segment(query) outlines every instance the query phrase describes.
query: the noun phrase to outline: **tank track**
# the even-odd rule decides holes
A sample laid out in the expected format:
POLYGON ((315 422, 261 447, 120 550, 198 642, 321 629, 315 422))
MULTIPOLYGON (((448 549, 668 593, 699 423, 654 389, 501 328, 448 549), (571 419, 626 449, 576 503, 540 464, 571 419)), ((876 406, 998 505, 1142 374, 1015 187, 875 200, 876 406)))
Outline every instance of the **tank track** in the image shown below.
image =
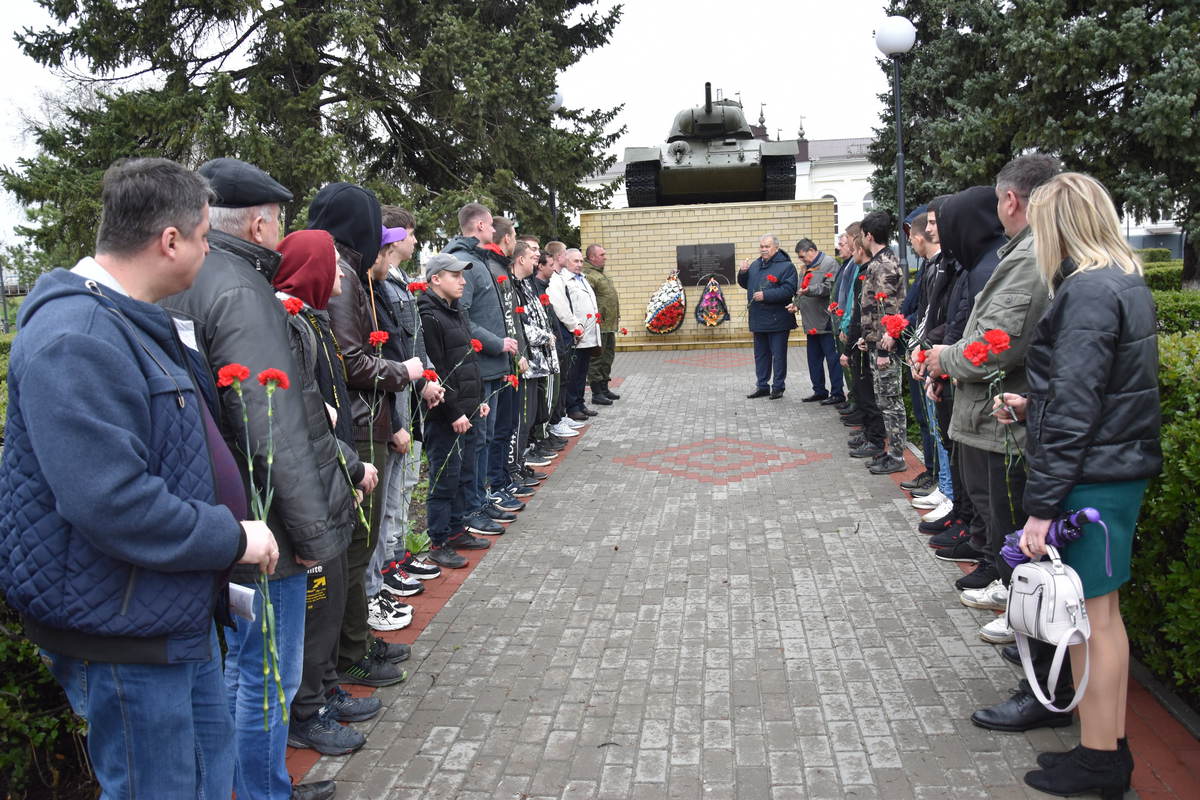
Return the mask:
POLYGON ((789 156, 765 156, 762 160, 764 176, 764 200, 768 201, 781 200, 794 200, 796 196, 796 163, 794 158, 789 156))
POLYGON ((650 207, 658 205, 658 184, 659 164, 651 162, 627 163, 625 170, 626 193, 629 207, 650 207))

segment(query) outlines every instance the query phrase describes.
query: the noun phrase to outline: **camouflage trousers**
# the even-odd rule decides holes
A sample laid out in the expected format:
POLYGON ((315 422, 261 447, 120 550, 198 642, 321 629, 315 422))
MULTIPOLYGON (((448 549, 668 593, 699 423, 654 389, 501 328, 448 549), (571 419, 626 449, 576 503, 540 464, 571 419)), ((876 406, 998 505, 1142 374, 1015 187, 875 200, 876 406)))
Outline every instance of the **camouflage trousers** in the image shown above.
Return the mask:
POLYGON ((873 356, 871 362, 873 383, 876 396, 876 403, 883 418, 885 434, 887 438, 887 452, 890 457, 903 459, 906 440, 907 423, 903 395, 902 365, 898 359, 892 358, 886 367, 878 367, 873 356))

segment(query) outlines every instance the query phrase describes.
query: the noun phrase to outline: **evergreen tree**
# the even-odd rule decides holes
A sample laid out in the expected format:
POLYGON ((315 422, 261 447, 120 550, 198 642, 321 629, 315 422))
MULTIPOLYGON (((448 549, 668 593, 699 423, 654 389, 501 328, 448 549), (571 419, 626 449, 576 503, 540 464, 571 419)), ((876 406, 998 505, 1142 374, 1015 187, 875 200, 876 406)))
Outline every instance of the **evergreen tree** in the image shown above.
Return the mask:
POLYGON ((557 73, 605 43, 619 19, 620 7, 603 14, 588 9, 596 0, 288 0, 268 4, 249 0, 218 0, 201 4, 171 0, 126 4, 39 0, 58 24, 42 30, 27 29, 17 36, 26 55, 75 79, 85 102, 66 104, 54 118, 33 126, 39 153, 0 173, 1 183, 29 208, 30 224, 18 229, 51 264, 71 263, 90 248, 98 210, 98 184, 105 168, 119 157, 160 155, 195 166, 216 155, 236 156, 261 166, 292 191, 296 199, 286 210, 289 227, 303 226, 308 202, 320 186, 337 178, 361 182, 374 188, 384 202, 407 202, 419 214, 419 237, 436 240, 454 231, 453 214, 464 201, 479 199, 517 218, 527 231, 549 231, 548 188, 557 189, 559 228, 572 210, 602 204, 613 191, 580 189, 580 180, 612 164, 605 151, 621 132, 604 132, 619 110, 548 109, 557 73))
MULTIPOLYGON (((1017 4, 991 0, 893 0, 888 11, 908 16, 918 28, 918 43, 903 61, 905 135, 907 203, 927 200, 937 193, 992 182, 1001 165, 1019 153, 1034 150, 1059 156, 1067 169, 1090 173, 1105 184, 1123 213, 1136 217, 1177 219, 1190 237, 1186 259, 1193 276, 1200 237, 1200 61, 1200 20, 1194 0, 1023 0, 1017 4)), ((894 132, 880 128, 872 150, 873 188, 879 201, 894 195, 894 132)), ((883 122, 891 123, 890 105, 883 122)))

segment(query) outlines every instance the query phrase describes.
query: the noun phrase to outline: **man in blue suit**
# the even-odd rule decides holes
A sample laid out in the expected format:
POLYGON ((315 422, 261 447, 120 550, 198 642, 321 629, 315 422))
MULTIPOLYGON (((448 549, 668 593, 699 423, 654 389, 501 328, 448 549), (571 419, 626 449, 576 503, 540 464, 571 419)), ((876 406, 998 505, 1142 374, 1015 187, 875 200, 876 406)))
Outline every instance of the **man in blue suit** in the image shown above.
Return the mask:
POLYGON ((781 399, 785 389, 787 366, 787 346, 789 332, 797 326, 794 314, 787 309, 797 289, 798 283, 797 271, 786 252, 781 250, 778 235, 768 234, 761 237, 759 245, 760 257, 751 263, 744 263, 737 277, 738 284, 747 290, 749 309, 749 328, 753 335, 756 373, 756 390, 746 397, 753 399, 767 396, 771 399, 781 399))

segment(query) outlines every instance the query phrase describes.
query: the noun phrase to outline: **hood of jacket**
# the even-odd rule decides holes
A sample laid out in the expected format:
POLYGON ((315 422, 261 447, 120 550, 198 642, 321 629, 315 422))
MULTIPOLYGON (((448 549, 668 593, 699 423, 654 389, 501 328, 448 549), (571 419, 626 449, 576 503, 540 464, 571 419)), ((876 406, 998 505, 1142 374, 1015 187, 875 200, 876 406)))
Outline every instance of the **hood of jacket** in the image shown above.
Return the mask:
POLYGON ((162 344, 170 342, 174 338, 173 326, 168 315, 158 306, 139 301, 103 286, 97 286, 91 281, 64 269, 57 269, 41 277, 18 311, 17 322, 19 328, 25 328, 39 312, 43 312, 51 303, 68 297, 87 296, 108 307, 117 309, 140 330, 162 344))
POLYGON ((996 198, 994 186, 975 186, 959 192, 947 199, 938 211, 937 220, 939 238, 946 255, 970 271, 989 254, 993 254, 1007 242, 1004 231, 996 212, 996 198))
POLYGON ((339 182, 326 185, 318 192, 309 208, 309 228, 328 231, 338 244, 353 251, 359 256, 355 269, 360 278, 365 280, 367 273, 376 260, 381 244, 382 214, 380 204, 372 191, 356 184, 339 182))
POLYGON ((472 237, 459 235, 450 239, 442 253, 457 255, 462 260, 466 260, 481 264, 485 264, 490 254, 476 237, 472 237))

